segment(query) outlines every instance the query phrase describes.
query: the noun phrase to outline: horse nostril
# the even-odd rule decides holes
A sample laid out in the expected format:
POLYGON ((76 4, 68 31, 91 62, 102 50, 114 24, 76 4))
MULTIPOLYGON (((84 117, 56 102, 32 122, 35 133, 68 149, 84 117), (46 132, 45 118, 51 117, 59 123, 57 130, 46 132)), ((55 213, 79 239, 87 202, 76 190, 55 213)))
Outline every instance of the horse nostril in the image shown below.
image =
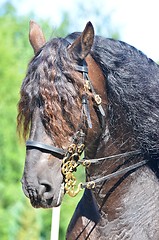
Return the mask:
POLYGON ((50 184, 48 183, 40 183, 39 190, 40 191, 38 191, 40 196, 46 199, 50 198, 51 196, 52 198, 52 188, 50 184))
POLYGON ((52 188, 49 184, 45 184, 46 191, 44 192, 49 192, 53 189, 52 188))

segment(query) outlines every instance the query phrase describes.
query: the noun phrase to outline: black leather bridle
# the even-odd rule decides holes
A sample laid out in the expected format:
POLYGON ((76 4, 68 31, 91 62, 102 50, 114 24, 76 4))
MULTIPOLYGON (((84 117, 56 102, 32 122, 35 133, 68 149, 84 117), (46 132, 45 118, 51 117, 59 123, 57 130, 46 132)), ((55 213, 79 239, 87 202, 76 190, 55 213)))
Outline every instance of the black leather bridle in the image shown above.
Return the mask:
POLYGON ((57 148, 57 147, 45 144, 42 143, 37 141, 27 140, 26 143, 26 148, 29 149, 37 149, 41 151, 43 151, 52 155, 59 158, 59 159, 63 159, 63 156, 64 158, 66 152, 65 150, 61 148, 57 148))
MULTIPOLYGON (((126 173, 130 171, 134 170, 142 166, 147 164, 150 160, 149 159, 145 159, 145 160, 139 162, 131 165, 131 166, 125 168, 112 173, 97 179, 92 182, 91 181, 89 182, 83 183, 81 186, 81 188, 91 188, 97 183, 103 182, 110 179, 126 173)), ((40 142, 28 140, 27 142, 26 140, 26 146, 27 150, 32 149, 37 149, 43 152, 48 153, 54 156, 60 158, 58 159, 63 159, 66 155, 67 151, 63 150, 65 149, 55 147, 50 145, 44 144, 40 142)), ((115 158, 128 157, 140 155, 143 155, 143 152, 140 150, 135 150, 137 151, 132 151, 114 155, 109 156, 101 158, 87 159, 82 159, 77 161, 77 164, 81 164, 85 166, 89 166, 93 164, 98 164, 102 161, 109 160, 114 160, 115 158)))

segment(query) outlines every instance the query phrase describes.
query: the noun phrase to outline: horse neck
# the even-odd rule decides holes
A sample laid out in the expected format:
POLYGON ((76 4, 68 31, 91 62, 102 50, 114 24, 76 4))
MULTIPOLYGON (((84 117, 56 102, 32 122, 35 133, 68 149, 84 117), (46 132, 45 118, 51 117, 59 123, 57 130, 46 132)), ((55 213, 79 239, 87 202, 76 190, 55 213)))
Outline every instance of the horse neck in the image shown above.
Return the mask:
MULTIPOLYGON (((77 231, 79 235, 84 234, 83 236, 89 235, 92 239, 96 239, 103 237, 102 239, 142 239, 146 240, 151 239, 159 240, 158 236, 152 234, 153 230, 157 234, 159 223, 158 217, 159 211, 159 192, 158 179, 152 170, 147 165, 140 168, 112 179, 106 182, 97 184, 95 188, 91 190, 92 194, 87 189, 79 205, 78 209, 74 216, 70 229, 72 228, 75 233, 77 231), (153 237, 148 238, 148 237, 147 228, 153 237), (100 219, 98 223, 98 220, 99 213, 97 211, 96 204, 100 213, 100 219), (92 215, 97 217, 97 219, 91 221, 92 215), (82 221, 83 226, 77 226, 80 221, 82 221), (152 225, 152 218, 154 223, 152 225), (88 214, 88 219, 86 219, 88 214)), ((118 115, 118 122, 115 130, 107 118, 105 122, 105 128, 101 134, 98 134, 98 141, 95 143, 94 139, 90 137, 90 146, 92 145, 92 139, 95 144, 92 148, 90 147, 88 157, 98 158, 138 149, 132 136, 132 130, 128 126, 124 126, 124 117, 121 112, 120 119, 118 115)), ((142 160, 142 157, 136 157, 129 161, 125 161, 129 159, 118 159, 100 162, 100 164, 93 164, 87 168, 86 175, 87 181, 93 180, 99 178, 119 169, 127 167, 134 163, 142 160)), ((100 69, 97 69, 101 75, 101 81, 96 82, 97 76, 93 75, 93 70, 89 72, 89 77, 91 78, 93 85, 101 96, 104 103, 105 112, 107 113, 107 107, 108 101, 106 97, 106 91, 105 80, 102 75, 100 69), (102 86, 99 88, 98 82, 102 86)), ((98 66, 90 56, 87 59, 87 63, 89 67, 93 66, 92 69, 98 66)), ((95 122, 95 132, 100 133, 100 126, 95 122)), ((116 109, 117 112, 120 109, 116 109)))
MULTIPOLYGON (((144 201, 145 200, 141 201, 142 194, 147 201, 147 208, 149 204, 149 199, 153 200, 152 199, 152 195, 155 188, 158 193, 158 182, 156 177, 154 173, 146 166, 132 172, 126 173, 126 174, 112 179, 107 182, 103 183, 99 183, 93 191, 93 195, 100 211, 105 215, 106 213, 107 217, 103 217, 107 221, 110 219, 117 219, 120 214, 124 216, 128 210, 132 208, 134 204, 134 201, 140 205, 145 204, 144 201), (120 208, 127 209, 124 211, 119 211, 120 208), (146 191, 146 188, 150 186, 150 190, 146 191)), ((106 119, 104 131, 98 135, 98 141, 94 141, 94 145, 98 145, 98 147, 92 146, 92 148, 89 148, 89 156, 95 158, 113 155, 124 152, 127 152, 133 150, 138 150, 138 147, 135 143, 135 141, 132 136, 132 129, 128 126, 124 125, 125 123, 123 114, 121 112, 118 117, 117 124, 115 130, 108 119, 106 119)), ((92 180, 111 173, 119 169, 122 169, 142 160, 142 157, 133 157, 130 162, 126 158, 104 161, 100 164, 95 165, 91 165, 87 170, 87 180, 92 180)), ((88 66, 89 72, 89 76, 92 81, 94 88, 97 89, 103 101, 103 106, 106 113, 107 113, 107 109, 108 101, 106 94, 105 79, 99 67, 90 55, 86 59, 88 66)), ((95 132, 100 132, 100 126, 97 124, 95 124, 95 132)), ((92 141, 90 140, 90 145, 92 145, 92 141)), ((119 111, 119 108, 114 110, 119 111)), ((155 205, 155 201, 150 201, 154 202, 155 205)))

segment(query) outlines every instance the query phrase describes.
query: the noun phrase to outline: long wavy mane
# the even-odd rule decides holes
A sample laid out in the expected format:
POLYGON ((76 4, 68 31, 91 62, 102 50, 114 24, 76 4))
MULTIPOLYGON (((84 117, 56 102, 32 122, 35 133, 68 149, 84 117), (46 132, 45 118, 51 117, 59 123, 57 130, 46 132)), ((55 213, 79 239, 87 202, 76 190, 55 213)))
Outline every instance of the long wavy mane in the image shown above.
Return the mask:
POLYGON ((75 130, 75 120, 79 118, 78 114, 80 114, 79 109, 79 103, 78 99, 80 88, 80 84, 82 84, 82 79, 77 78, 74 72, 73 64, 67 52, 67 48, 68 42, 64 39, 53 39, 45 45, 35 56, 31 61, 28 67, 27 73, 22 85, 20 94, 21 96, 18 106, 18 115, 17 119, 18 125, 17 124, 18 131, 23 133, 23 136, 25 139, 28 133, 33 113, 36 107, 40 107, 40 116, 48 134, 51 136, 53 131, 55 135, 62 135, 60 134, 71 135, 75 130), (55 126, 55 122, 58 123, 55 126), (74 120, 72 120, 72 115, 74 120))
MULTIPOLYGON (((133 137, 139 148, 153 148, 159 145, 159 82, 159 68, 157 64, 133 47, 123 42, 96 36, 94 44, 92 49, 91 54, 104 73, 106 80, 107 92, 109 103, 108 112, 110 129, 113 131, 119 127, 120 117, 124 115, 125 126, 130 126, 133 130, 133 137)), ((19 110, 18 119, 18 129, 23 128, 23 136, 26 137, 35 107, 39 106, 40 110, 41 118, 47 131, 51 135, 52 131, 57 134, 61 133, 61 129, 65 129, 65 134, 72 134, 75 128, 75 124, 72 120, 72 116, 76 116, 79 111, 79 102, 77 97, 79 94, 81 81, 75 81, 76 76, 73 75, 73 64, 67 52, 67 45, 65 39, 53 39, 44 46, 36 55, 29 64, 27 75, 23 82, 21 90, 21 98, 18 106, 19 110), (59 123, 55 125, 55 121, 59 123)), ((73 33, 68 36, 74 40, 80 33, 73 33)))

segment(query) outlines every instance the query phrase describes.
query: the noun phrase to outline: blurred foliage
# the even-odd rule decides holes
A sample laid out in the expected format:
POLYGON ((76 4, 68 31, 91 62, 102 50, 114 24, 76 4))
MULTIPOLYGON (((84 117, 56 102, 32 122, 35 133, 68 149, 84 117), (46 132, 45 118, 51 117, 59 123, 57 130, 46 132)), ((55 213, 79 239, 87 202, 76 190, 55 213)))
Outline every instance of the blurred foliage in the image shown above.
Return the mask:
MULTIPOLYGON (((16 131, 16 126, 17 104, 19 97, 19 92, 22 80, 25 75, 27 65, 33 54, 33 52, 29 44, 28 37, 28 25, 29 19, 33 18, 32 14, 25 16, 18 16, 13 5, 7 2, 0 9, 0 37, 1 41, 0 48, 0 174, 1 178, 0 185, 0 191, 1 195, 0 200, 0 240, 45 240, 50 239, 51 217, 51 210, 35 209, 30 205, 29 201, 24 195, 21 189, 20 181, 22 174, 25 156, 25 145, 19 142, 16 131)), ((82 193, 77 197, 73 199, 69 197, 65 196, 62 206, 61 212, 60 233, 60 238, 61 240, 65 239, 65 232, 76 205, 82 193)), ((56 29, 56 35, 60 36, 64 36, 69 32, 70 22, 68 13, 64 13, 61 24, 56 29)), ((39 23, 44 30, 45 35, 47 35, 47 39, 54 36, 55 32, 47 22, 39 19, 39 23)), ((84 173, 80 172, 80 179, 83 174, 84 173)))

